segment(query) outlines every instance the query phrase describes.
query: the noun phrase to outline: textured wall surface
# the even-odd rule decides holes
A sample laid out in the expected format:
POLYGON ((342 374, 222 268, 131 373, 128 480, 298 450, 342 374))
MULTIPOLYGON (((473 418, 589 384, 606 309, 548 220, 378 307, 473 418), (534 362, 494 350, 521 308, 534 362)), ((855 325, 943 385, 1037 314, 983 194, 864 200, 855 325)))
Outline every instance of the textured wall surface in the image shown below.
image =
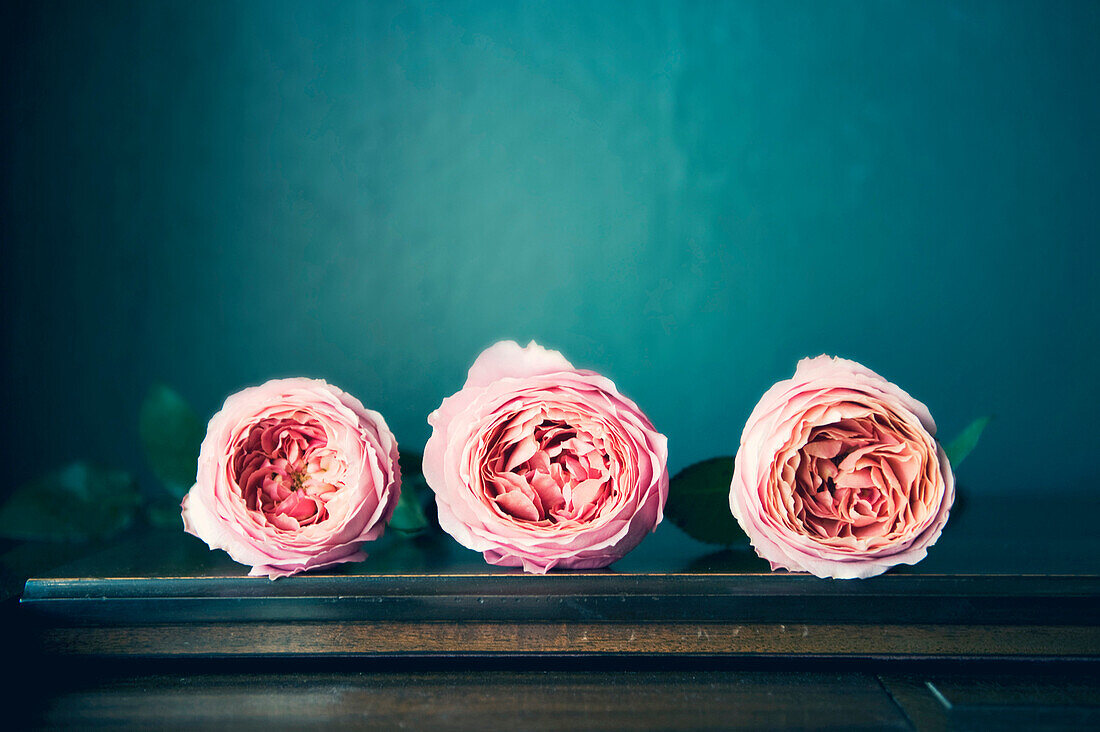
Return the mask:
POLYGON ((1097 279, 1100 230, 1100 5, 1084 2, 760 2, 730 3, 30 3, 3 10, 1 30, 3 375, 0 392, 8 420, 3 459, 10 484, 76 457, 141 468, 135 421, 143 391, 156 379, 172 384, 207 417, 230 391, 271 377, 299 374, 326 377, 384 413, 403 445, 419 450, 429 433, 425 415, 458 388, 477 351, 498 338, 536 339, 615 379, 669 436, 672 468, 735 450, 743 423, 760 394, 804 356, 826 352, 861 360, 927 402, 948 438, 981 413, 998 416, 966 467, 962 482, 977 491, 1062 491, 1093 486, 1100 324, 1097 279))

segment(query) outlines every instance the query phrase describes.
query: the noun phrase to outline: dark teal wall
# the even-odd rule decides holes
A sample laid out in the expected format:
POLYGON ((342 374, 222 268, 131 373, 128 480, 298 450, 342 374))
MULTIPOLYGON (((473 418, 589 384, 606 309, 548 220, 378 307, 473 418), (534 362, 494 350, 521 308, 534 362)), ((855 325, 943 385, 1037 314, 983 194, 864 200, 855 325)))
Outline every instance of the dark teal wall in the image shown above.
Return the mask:
POLYGON ((3 11, 3 191, 5 475, 12 483, 73 457, 139 467, 134 414, 152 380, 170 382, 208 416, 229 392, 273 376, 324 376, 384 412, 403 445, 419 448, 428 435, 425 415, 460 385, 477 351, 498 338, 536 339, 614 378, 670 437, 672 468, 734 449, 751 407, 772 381, 789 376, 798 357, 826 352, 862 360, 928 403, 948 437, 978 414, 999 416, 966 468, 963 482, 980 491, 1055 491, 1093 487, 1100 319, 1096 289, 1100 225, 1100 4, 1085 2, 764 2, 749 3, 300 3, 238 2, 30 3, 3 11))

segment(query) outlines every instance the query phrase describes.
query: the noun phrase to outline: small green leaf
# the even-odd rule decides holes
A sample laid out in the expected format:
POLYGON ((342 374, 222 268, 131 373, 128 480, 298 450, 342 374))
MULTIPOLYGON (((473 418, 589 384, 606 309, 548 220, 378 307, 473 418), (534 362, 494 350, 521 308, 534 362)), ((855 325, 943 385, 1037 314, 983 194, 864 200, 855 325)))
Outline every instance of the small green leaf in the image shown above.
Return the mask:
POLYGON ((951 442, 943 446, 952 467, 955 471, 976 446, 984 430, 993 417, 983 416, 973 421, 951 442))
POLYGON ((141 500, 132 476, 125 471, 101 468, 83 463, 75 463, 67 467, 47 474, 16 489, 0 509, 0 536, 20 540, 77 541, 105 538, 115 535, 131 524, 141 500))
POLYGON ((423 532, 429 528, 430 522, 423 508, 427 497, 431 493, 422 474, 422 455, 410 452, 402 452, 399 459, 402 475, 402 486, 399 501, 389 522, 388 527, 404 534, 415 535, 423 532))
POLYGON ((197 461, 205 430, 196 413, 179 394, 163 384, 155 384, 149 391, 140 409, 139 422, 139 433, 148 462, 154 473, 173 496, 181 499, 194 483, 197 470, 197 461))
POLYGON ((417 534, 428 528, 429 524, 426 516, 420 505, 419 498, 409 483, 403 482, 401 496, 388 525, 394 530, 408 534, 417 534))
POLYGON ((747 539, 732 515, 729 504, 730 487, 734 469, 734 457, 720 457, 702 461, 685 468, 671 480, 668 500, 665 507, 665 513, 674 524, 698 541, 729 546, 747 539))

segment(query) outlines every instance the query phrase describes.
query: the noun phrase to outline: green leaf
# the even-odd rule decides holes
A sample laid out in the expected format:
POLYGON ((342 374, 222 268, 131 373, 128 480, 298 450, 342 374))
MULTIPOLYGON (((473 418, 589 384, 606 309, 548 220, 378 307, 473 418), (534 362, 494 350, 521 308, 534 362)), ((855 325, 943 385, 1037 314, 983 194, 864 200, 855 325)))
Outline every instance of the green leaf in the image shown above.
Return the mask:
POLYGON ((388 527, 404 534, 413 535, 422 533, 431 526, 424 509, 425 500, 431 493, 422 474, 422 455, 410 452, 402 452, 399 459, 402 475, 402 487, 399 501, 389 522, 388 527))
POLYGON ((973 421, 952 441, 943 446, 953 470, 957 470, 964 460, 977 445, 984 430, 993 417, 983 416, 973 421))
POLYGON ((149 391, 140 409, 139 422, 139 433, 148 462, 154 473, 173 496, 181 499, 195 482, 199 450, 206 430, 195 412, 180 395, 165 385, 155 384, 149 391))
POLYGON ((746 537, 731 512, 729 504, 730 487, 734 469, 734 457, 719 457, 702 461, 685 468, 671 480, 668 500, 665 507, 665 513, 673 523, 692 537, 700 541, 713 544, 728 545, 745 541, 746 537))
POLYGON ((389 527, 399 532, 407 534, 417 534, 427 529, 429 525, 427 518, 420 504, 419 497, 408 483, 403 482, 401 495, 399 501, 389 522, 389 527))
POLYGON ((77 541, 105 538, 115 535, 131 524, 141 500, 133 477, 125 471, 101 468, 84 463, 75 463, 63 469, 49 473, 16 489, 0 509, 0 536, 20 540, 77 541))

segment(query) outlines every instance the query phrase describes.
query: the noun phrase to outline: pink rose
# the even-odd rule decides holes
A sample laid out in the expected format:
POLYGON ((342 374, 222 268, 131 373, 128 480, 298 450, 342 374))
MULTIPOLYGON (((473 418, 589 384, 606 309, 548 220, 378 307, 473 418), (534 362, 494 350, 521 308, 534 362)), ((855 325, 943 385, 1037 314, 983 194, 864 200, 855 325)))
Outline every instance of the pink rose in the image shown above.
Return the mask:
POLYGON ((634 403, 621 395, 611 381, 593 372, 575 369, 561 354, 531 343, 525 348, 511 341, 496 343, 477 358, 461 391, 445 400, 427 419, 433 430, 424 452, 424 476, 436 495, 440 525, 462 545, 482 552, 487 562, 542 573, 554 567, 579 569, 604 567, 625 555, 661 522, 668 489, 666 437, 658 433, 634 403))
POLYGON ((235 561, 252 566, 251 575, 265 575, 273 579, 303 571, 366 558, 361 544, 380 537, 401 493, 397 443, 380 414, 364 408, 358 400, 321 380, 295 378, 270 381, 230 396, 211 421, 199 455, 197 481, 181 503, 185 530, 206 542, 213 549, 224 549, 235 561))
POLYGON ((901 389, 854 361, 821 356, 801 361, 792 379, 775 384, 759 401, 743 430, 730 492, 730 508, 760 556, 770 562, 772 569, 782 568, 840 579, 871 577, 897 564, 916 564, 940 535, 954 499, 954 478, 945 453, 934 438, 936 427, 927 408, 901 389))

